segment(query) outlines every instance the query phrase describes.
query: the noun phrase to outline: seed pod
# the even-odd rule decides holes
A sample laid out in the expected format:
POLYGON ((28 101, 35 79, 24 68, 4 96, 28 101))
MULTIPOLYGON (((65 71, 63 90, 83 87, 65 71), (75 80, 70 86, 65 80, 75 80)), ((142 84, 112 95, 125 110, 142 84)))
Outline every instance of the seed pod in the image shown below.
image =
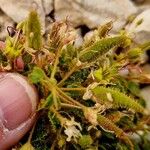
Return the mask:
POLYGON ((27 79, 21 75, 16 73, 0 73, 0 150, 4 150, 8 148, 9 148, 18 142, 31 127, 34 122, 35 118, 35 113, 37 106, 38 98, 37 93, 34 86, 28 83, 27 79))
POLYGON ((27 37, 28 45, 30 47, 36 50, 39 50, 41 48, 42 42, 41 26, 39 19, 39 17, 36 11, 34 10, 30 12, 29 15, 28 19, 27 20, 27 24, 24 26, 26 26, 26 30, 25 32, 27 33, 25 33, 27 37))
POLYGON ((146 111, 140 104, 130 97, 119 91, 115 89, 103 87, 101 86, 97 86, 96 88, 92 89, 92 91, 94 95, 100 103, 106 103, 104 102, 109 101, 116 107, 120 107, 134 110, 135 112, 146 113, 146 111))
POLYGON ((113 48, 117 46, 121 46, 127 43, 127 40, 129 40, 129 38, 123 35, 119 36, 110 38, 106 38, 102 39, 101 40, 96 42, 92 45, 88 47, 82 51, 80 52, 79 56, 79 60, 82 62, 91 62, 96 60, 99 56, 103 55, 108 52, 111 48, 113 48))

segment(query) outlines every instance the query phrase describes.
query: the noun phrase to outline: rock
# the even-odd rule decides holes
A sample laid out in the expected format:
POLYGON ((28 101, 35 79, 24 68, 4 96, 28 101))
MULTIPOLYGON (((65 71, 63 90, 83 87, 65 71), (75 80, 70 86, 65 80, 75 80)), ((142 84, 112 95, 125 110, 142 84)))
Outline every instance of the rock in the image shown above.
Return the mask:
POLYGON ((7 1, 5 0, 1 0, 0 4, 0 8, 11 18, 16 22, 18 23, 19 22, 23 20, 27 17, 29 12, 31 8, 33 3, 35 3, 37 6, 38 13, 39 13, 42 24, 43 29, 45 32, 45 14, 51 11, 52 9, 52 0, 42 0, 44 1, 38 0, 11 0, 7 1))
POLYGON ((140 95, 141 93, 141 95, 144 99, 146 102, 148 110, 150 110, 150 94, 149 96, 150 90, 150 86, 146 87, 142 89, 140 95))
POLYGON ((100 24, 103 24, 111 20, 115 21, 114 24, 114 28, 113 28, 115 31, 121 28, 125 23, 128 16, 137 12, 137 9, 130 0, 123 0, 125 1, 117 0, 112 0, 114 1, 106 0, 93 0, 95 1, 87 0, 73 0, 75 1, 69 0, 64 0, 66 1, 59 0, 55 0, 55 15, 57 20, 61 20, 66 18, 68 16, 70 21, 72 22, 74 26, 78 26, 84 24, 91 28, 94 28, 100 24))
POLYGON ((53 9, 53 0, 44 0, 42 1, 45 14, 48 15, 53 9))
POLYGON ((131 0, 134 2, 138 4, 144 3, 146 1, 144 0, 131 0))
POLYGON ((150 9, 148 9, 144 11, 137 16, 132 23, 128 26, 127 27, 126 29, 130 32, 134 33, 135 37, 135 41, 139 43, 142 43, 148 40, 149 38, 150 40, 150 18, 149 20, 150 16, 150 9), (140 25, 136 25, 140 22, 142 23, 140 25))
POLYGON ((6 15, 1 11, 0 12, 0 40, 4 40, 4 39, 8 34, 7 30, 7 26, 13 26, 14 25, 14 21, 6 15))
POLYGON ((148 64, 150 63, 146 64, 142 67, 142 71, 145 73, 150 74, 150 64, 148 64))
POLYGON ((145 9, 149 9, 150 7, 150 0, 136 0, 139 1, 145 1, 141 3, 140 3, 137 5, 135 5, 139 8, 137 9, 144 11, 145 9))

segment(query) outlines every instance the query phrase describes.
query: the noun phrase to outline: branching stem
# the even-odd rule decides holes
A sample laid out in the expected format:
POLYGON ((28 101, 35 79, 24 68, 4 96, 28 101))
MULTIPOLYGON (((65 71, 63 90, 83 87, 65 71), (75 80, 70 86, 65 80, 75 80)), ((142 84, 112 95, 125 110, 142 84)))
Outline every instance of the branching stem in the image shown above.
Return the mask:
POLYGON ((85 108, 87 107, 82 104, 78 102, 72 98, 70 97, 60 89, 58 88, 57 87, 57 91, 65 98, 74 104, 75 104, 80 107, 84 109, 85 108))
POLYGON ((54 79, 55 74, 57 70, 57 66, 59 62, 59 58, 61 54, 62 46, 60 46, 60 49, 59 47, 56 55, 56 58, 54 63, 54 67, 52 71, 50 79, 54 79))
POLYGON ((69 101, 69 100, 65 98, 61 95, 58 93, 57 94, 62 101, 68 104, 73 105, 75 104, 69 101))
POLYGON ((82 104, 78 102, 69 96, 65 93, 58 87, 57 86, 52 84, 49 79, 48 81, 47 79, 47 81, 44 82, 48 85, 50 91, 51 91, 52 93, 54 88, 55 90, 56 91, 58 96, 65 102, 70 104, 74 104, 84 109, 87 107, 82 104))
POLYGON ((86 91, 86 88, 82 87, 80 88, 59 88, 63 91, 86 91))
POLYGON ((57 111, 58 109, 58 105, 57 96, 56 89, 54 87, 52 90, 53 99, 54 105, 56 109, 57 111))
POLYGON ((70 108, 83 109, 81 107, 69 104, 63 103, 61 103, 61 106, 66 108, 70 108))

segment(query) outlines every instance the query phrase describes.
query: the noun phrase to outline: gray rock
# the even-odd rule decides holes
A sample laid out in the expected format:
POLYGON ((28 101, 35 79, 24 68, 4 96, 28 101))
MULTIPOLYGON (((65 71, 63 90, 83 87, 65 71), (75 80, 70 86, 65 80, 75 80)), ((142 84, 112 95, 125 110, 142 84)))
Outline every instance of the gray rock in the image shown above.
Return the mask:
POLYGON ((125 1, 117 0, 112 0, 114 1, 106 0, 93 0, 95 1, 89 0, 64 0, 66 1, 59 0, 55 0, 55 7, 56 13, 55 15, 57 20, 61 20, 66 18, 68 16, 70 21, 76 26, 83 24, 86 24, 88 27, 93 28, 99 25, 109 21, 112 20, 114 21, 114 28, 113 28, 115 31, 121 28, 125 23, 128 16, 132 14, 137 12, 137 9, 130 0, 123 0, 125 1))
POLYGON ((142 89, 141 91, 141 95, 144 99, 146 102, 148 110, 150 110, 150 86, 147 87, 142 89))
POLYGON ((13 26, 14 22, 11 18, 6 15, 1 11, 0 12, 0 40, 4 40, 4 39, 8 33, 7 30, 7 26, 13 26))
POLYGON ((42 0, 44 1, 38 0, 8 0, 9 1, 5 0, 0 0, 0 7, 3 11, 6 14, 13 20, 15 21, 13 22, 17 22, 17 23, 21 21, 27 17, 29 12, 32 7, 32 6, 34 2, 37 6, 38 13, 39 13, 42 24, 43 29, 45 32, 45 14, 49 13, 52 9, 52 0, 42 0))

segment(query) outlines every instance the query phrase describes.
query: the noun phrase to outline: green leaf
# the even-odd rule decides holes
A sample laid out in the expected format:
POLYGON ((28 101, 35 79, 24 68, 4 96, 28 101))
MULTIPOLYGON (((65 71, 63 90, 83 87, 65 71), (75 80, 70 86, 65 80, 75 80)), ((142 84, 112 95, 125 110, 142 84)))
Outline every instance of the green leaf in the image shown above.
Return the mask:
POLYGON ((99 81, 101 81, 103 78, 103 72, 102 68, 97 69, 99 70, 94 71, 93 75, 94 75, 95 78, 99 81))
POLYGON ((53 98, 52 94, 49 94, 49 95, 46 99, 45 107, 50 107, 53 103, 53 98))
POLYGON ((82 148, 86 148, 92 144, 93 142, 93 141, 90 135, 83 135, 79 140, 79 144, 81 147, 82 148))
POLYGON ((138 96, 140 95, 140 91, 139 84, 135 83, 131 81, 127 82, 127 84, 128 88, 133 95, 138 96))
POLYGON ((136 48, 132 49, 128 51, 128 55, 129 59, 135 59, 141 56, 142 52, 142 49, 140 48, 136 48))
POLYGON ((93 89, 92 90, 92 91, 95 96, 99 101, 100 103, 104 103, 108 101, 109 102, 113 104, 114 104, 115 107, 119 107, 135 110, 137 112, 141 112, 142 114, 145 110, 144 108, 133 99, 123 93, 122 93, 119 91, 115 89, 108 88, 100 86, 97 87, 93 89))
POLYGON ((97 120, 100 126, 103 130, 107 132, 108 130, 108 132, 112 132, 113 131, 116 136, 121 139, 125 141, 124 142, 130 146, 132 150, 133 150, 133 144, 132 143, 126 134, 122 129, 118 127, 112 122, 110 122, 112 121, 102 115, 99 114, 97 117, 97 120))
POLYGON ((36 83, 34 84, 41 82, 41 80, 45 79, 46 76, 44 72, 41 68, 37 67, 34 67, 33 71, 28 75, 30 76, 28 76, 32 83, 36 83))
POLYGON ((80 52, 79 56, 79 60, 82 62, 90 62, 94 61, 100 56, 105 54, 111 49, 115 47, 122 46, 127 43, 127 41, 130 39, 124 35, 122 35, 120 36, 108 38, 105 38, 100 40, 96 42, 90 46, 86 48, 82 51, 80 52))
POLYGON ((19 57, 22 51, 22 46, 19 42, 18 40, 15 46, 14 44, 15 38, 14 36, 14 38, 8 37, 7 36, 6 40, 5 44, 6 42, 6 46, 4 50, 4 54, 10 59, 13 59, 18 57, 18 55, 19 57))
POLYGON ((28 141, 27 143, 23 145, 20 149, 21 150, 35 150, 35 149, 28 141))

